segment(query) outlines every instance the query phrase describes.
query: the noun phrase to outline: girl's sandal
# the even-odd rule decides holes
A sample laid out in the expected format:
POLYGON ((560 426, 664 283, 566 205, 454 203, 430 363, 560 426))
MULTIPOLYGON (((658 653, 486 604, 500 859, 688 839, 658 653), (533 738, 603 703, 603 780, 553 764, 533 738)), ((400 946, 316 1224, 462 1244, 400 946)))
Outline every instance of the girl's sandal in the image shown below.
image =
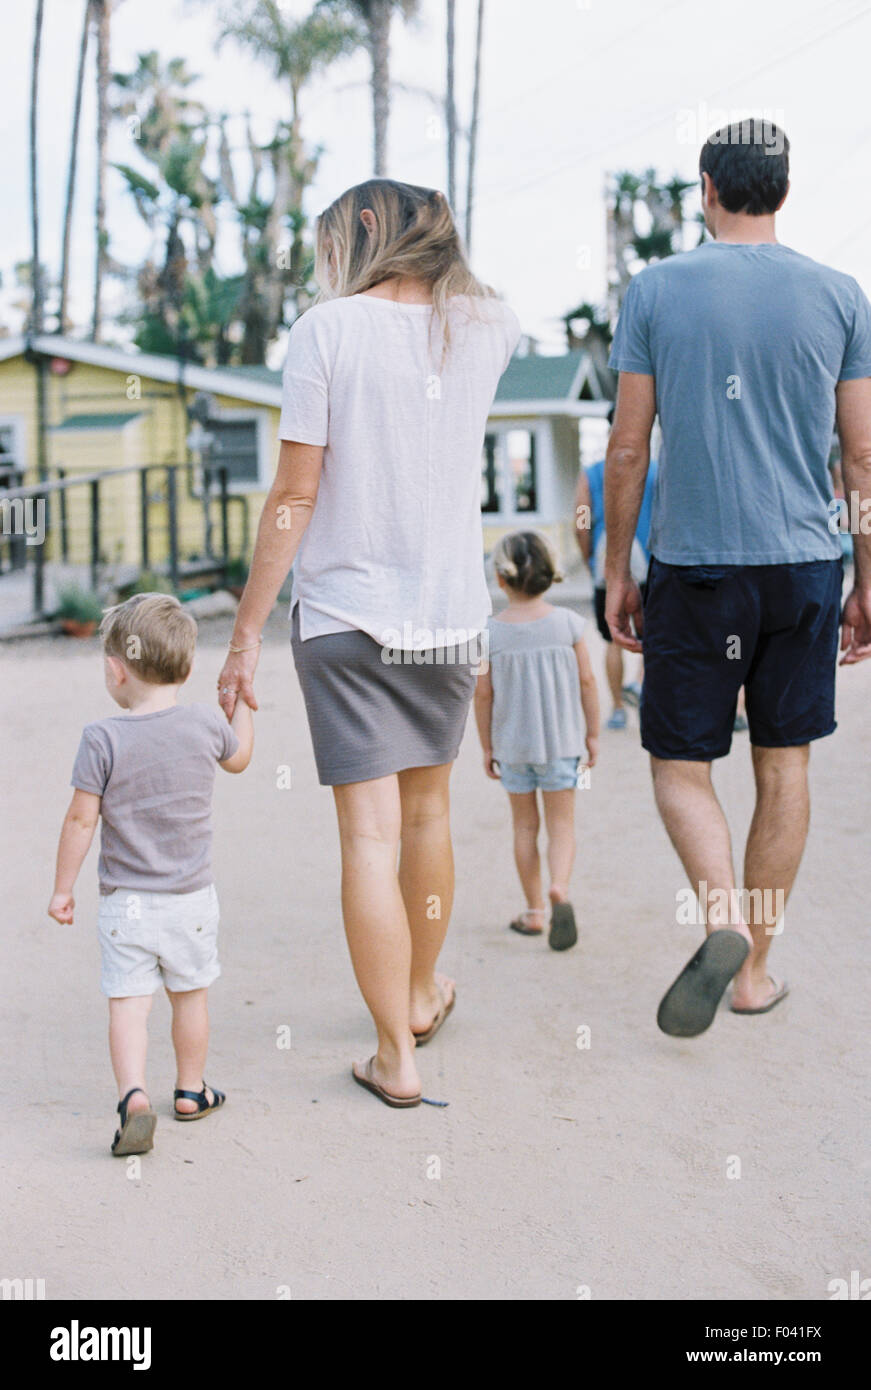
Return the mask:
POLYGON ((222 1107, 226 1100, 226 1094, 214 1088, 207 1088, 207 1084, 203 1081, 203 1088, 200 1093, 179 1089, 174 1090, 174 1104, 173 1108, 174 1118, 179 1121, 194 1121, 200 1119, 222 1107), (188 1113, 178 1111, 176 1104, 179 1098, 198 1102, 198 1107, 196 1111, 188 1113), (207 1096, 207 1089, 212 1089, 213 1100, 210 1104, 207 1096))
POLYGON ((533 936, 542 935, 544 926, 545 909, 527 909, 509 924, 511 930, 523 935, 533 936))
POLYGON ((138 1091, 147 1097, 147 1093, 140 1087, 133 1087, 118 1104, 117 1111, 120 1117, 120 1127, 116 1132, 111 1147, 113 1156, 125 1156, 149 1152, 153 1147, 153 1139, 157 1118, 149 1103, 149 1109, 128 1115, 128 1104, 132 1095, 138 1091))

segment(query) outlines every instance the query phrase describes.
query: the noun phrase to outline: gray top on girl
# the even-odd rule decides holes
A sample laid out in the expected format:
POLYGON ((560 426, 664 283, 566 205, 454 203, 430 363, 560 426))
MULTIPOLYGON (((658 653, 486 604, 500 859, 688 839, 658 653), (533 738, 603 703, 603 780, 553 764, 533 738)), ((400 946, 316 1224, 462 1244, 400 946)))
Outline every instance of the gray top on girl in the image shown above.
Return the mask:
POLYGON ((489 654, 493 692, 492 729, 493 756, 498 762, 542 764, 558 758, 583 756, 584 740, 578 662, 574 647, 584 633, 585 620, 567 608, 557 607, 543 617, 527 622, 505 622, 492 617, 488 620, 489 654))

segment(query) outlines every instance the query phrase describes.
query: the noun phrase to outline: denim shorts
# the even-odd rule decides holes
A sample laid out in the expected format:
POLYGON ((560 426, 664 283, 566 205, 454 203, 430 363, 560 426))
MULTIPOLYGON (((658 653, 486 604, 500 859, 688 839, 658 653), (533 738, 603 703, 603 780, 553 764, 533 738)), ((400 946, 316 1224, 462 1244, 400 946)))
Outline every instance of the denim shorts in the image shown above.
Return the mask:
POLYGON ((192 892, 181 894, 118 888, 99 899, 98 926, 102 967, 101 989, 107 997, 127 997, 153 994, 162 984, 172 992, 184 992, 207 987, 221 974, 217 954, 219 911, 216 888, 211 885, 192 892))
POLYGON ((762 747, 801 746, 832 733, 835 727, 835 684, 843 571, 841 559, 760 566, 675 566, 652 559, 644 610, 643 652, 644 672, 640 717, 643 748, 659 759, 710 761, 729 753, 739 689, 744 686, 751 744, 762 747))
POLYGON ((555 791, 577 788, 580 756, 557 758, 543 764, 498 762, 502 784, 507 792, 516 794, 532 792, 536 790, 555 791))

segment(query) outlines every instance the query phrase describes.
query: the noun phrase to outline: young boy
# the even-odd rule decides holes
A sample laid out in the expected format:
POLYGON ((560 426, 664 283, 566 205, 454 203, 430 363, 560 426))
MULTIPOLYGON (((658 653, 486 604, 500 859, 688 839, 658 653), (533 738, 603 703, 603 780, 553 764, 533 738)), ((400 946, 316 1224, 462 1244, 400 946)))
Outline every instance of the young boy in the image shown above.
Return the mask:
POLYGON ((208 1044, 208 987, 220 973, 216 948, 218 905, 211 869, 211 804, 216 762, 229 773, 243 772, 254 749, 251 708, 238 700, 231 725, 220 710, 204 704, 178 705, 178 691, 190 673, 196 642, 196 622, 173 596, 140 594, 107 611, 101 624, 106 688, 124 712, 85 726, 70 781, 75 791, 61 831, 54 889, 48 912, 58 923, 73 924, 75 882, 101 817, 99 937, 102 957, 102 991, 109 998, 111 1059, 118 1087, 120 1124, 111 1147, 116 1157, 151 1150, 156 1118, 145 1089, 147 1022, 154 992, 162 981, 172 1005, 172 1039, 178 1065, 173 1117, 185 1121, 200 1119, 223 1105, 226 1096, 202 1080, 208 1044))

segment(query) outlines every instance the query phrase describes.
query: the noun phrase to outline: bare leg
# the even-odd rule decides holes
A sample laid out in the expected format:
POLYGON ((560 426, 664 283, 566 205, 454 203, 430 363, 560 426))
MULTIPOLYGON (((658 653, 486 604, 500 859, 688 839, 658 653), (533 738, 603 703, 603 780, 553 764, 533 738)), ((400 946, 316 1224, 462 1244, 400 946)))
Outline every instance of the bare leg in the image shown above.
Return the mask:
POLYGON ((513 822, 515 863, 525 896, 528 910, 542 914, 541 921, 543 925, 545 911, 541 871, 541 862, 537 843, 540 821, 536 791, 525 793, 508 793, 513 822))
POLYGON ((561 902, 567 899, 569 883, 575 854, 575 842, 574 819, 576 794, 574 788, 557 791, 543 791, 542 796, 548 840, 547 854, 551 885, 549 895, 552 903, 561 902))
MULTIPOLYGON (((177 1064, 177 1089, 200 1092, 204 1083, 204 1072, 208 1049, 209 1034, 208 993, 207 987, 188 991, 166 991, 172 1007, 172 1038, 177 1064)), ((179 1113, 193 1113, 198 1109, 196 1101, 180 1099, 174 1103, 179 1113)), ((207 1089, 209 1104, 214 1100, 213 1093, 207 1089)))
POLYGON ((651 761, 656 802, 666 829, 707 917, 707 932, 729 926, 752 942, 751 935, 739 911, 737 921, 730 921, 730 911, 721 912, 721 904, 725 901, 731 907, 735 900, 735 884, 729 828, 712 784, 710 763, 676 760, 663 760, 652 757, 651 761))
POLYGON ((402 810, 397 775, 387 777, 333 787, 342 852, 342 904, 345 929, 357 982, 375 1023, 379 1043, 372 1067, 374 1079, 396 1096, 412 1097, 420 1091, 409 1013, 409 989, 412 950, 409 924, 397 874, 402 810))
POLYGON ((134 1087, 143 1088, 132 1096, 128 1104, 128 1113, 133 1114, 150 1109, 150 1100, 142 1093, 145 1088, 147 1044, 147 1022, 153 999, 152 995, 113 998, 109 999, 109 1043, 111 1060, 120 1099, 134 1087))
POLYGON ((411 935, 410 1024, 413 1032, 422 1033, 429 1027, 442 1006, 442 998, 451 999, 454 981, 434 971, 450 921, 454 890, 454 867, 450 828, 449 782, 452 763, 437 766, 407 769, 398 774, 401 809, 401 839, 399 869, 399 883, 411 935))
POLYGON ((607 680, 615 712, 623 707, 623 697, 622 692, 624 665, 623 650, 616 643, 612 642, 606 645, 606 654, 605 663, 607 680))
POLYGON ((809 745, 789 748, 752 748, 757 797, 745 854, 744 885, 750 905, 748 915, 753 941, 753 949, 734 980, 733 1003, 740 1008, 759 1008, 773 994, 774 988, 767 972, 767 956, 778 927, 770 919, 778 901, 785 904, 794 882, 806 842, 810 814, 807 774, 809 758, 809 745))

